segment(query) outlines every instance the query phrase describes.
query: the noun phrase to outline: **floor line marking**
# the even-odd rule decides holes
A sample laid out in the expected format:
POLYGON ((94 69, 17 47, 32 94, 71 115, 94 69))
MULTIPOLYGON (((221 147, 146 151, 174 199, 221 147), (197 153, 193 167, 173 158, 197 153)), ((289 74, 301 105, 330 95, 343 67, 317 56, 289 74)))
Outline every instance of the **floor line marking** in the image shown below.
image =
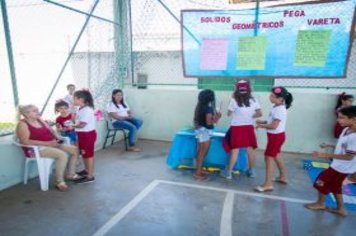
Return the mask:
POLYGON ((159 181, 155 180, 154 180, 138 194, 127 204, 125 206, 100 228, 92 235, 95 236, 102 236, 104 235, 120 221, 134 208, 159 184, 159 181))
POLYGON ((312 202, 314 200, 301 199, 285 197, 282 197, 273 195, 269 195, 261 193, 256 193, 244 191, 234 190, 221 188, 208 186, 204 186, 195 184, 184 183, 180 182, 176 182, 164 180, 157 180, 159 183, 163 183, 168 184, 181 186, 209 190, 217 191, 222 192, 230 192, 230 191, 236 194, 248 196, 252 196, 257 197, 270 199, 275 200, 279 200, 288 202, 299 203, 303 204, 312 202))
POLYGON ((228 191, 225 199, 223 207, 221 220, 220 227, 220 236, 232 236, 232 222, 233 210, 234 196, 234 192, 230 191, 228 191))
POLYGON ((282 229, 282 236, 289 236, 289 225, 288 218, 287 209, 286 205, 284 201, 281 201, 280 204, 281 223, 282 229))

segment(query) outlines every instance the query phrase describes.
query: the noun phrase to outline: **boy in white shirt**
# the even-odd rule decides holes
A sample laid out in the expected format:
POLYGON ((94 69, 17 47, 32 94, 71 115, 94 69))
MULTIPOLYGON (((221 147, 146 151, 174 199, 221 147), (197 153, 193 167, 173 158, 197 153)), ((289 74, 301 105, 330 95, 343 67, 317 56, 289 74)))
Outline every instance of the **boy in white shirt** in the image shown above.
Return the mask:
POLYGON ((329 168, 320 173, 314 183, 314 187, 318 190, 318 198, 316 202, 304 205, 306 208, 314 210, 327 210, 330 212, 344 217, 348 215, 344 205, 342 194, 342 184, 348 174, 356 173, 356 106, 348 106, 350 107, 345 107, 339 110, 337 119, 340 125, 344 128, 338 140, 334 153, 313 152, 313 156, 322 158, 333 159, 332 163, 329 168), (334 195, 337 203, 337 209, 327 209, 325 206, 325 196, 331 192, 334 195))

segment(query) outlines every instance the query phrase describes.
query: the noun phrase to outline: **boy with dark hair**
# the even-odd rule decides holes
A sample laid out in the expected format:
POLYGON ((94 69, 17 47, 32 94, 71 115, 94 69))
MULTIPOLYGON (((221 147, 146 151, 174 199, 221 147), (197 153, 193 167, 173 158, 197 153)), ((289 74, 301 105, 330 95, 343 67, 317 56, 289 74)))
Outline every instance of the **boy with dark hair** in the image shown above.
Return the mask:
POLYGON ((337 119, 340 125, 344 128, 338 140, 334 153, 313 152, 313 157, 328 158, 326 159, 332 158, 333 160, 329 168, 323 171, 317 178, 314 183, 314 187, 318 190, 318 198, 316 202, 304 205, 306 208, 314 210, 327 210, 331 212, 344 217, 348 215, 344 205, 342 194, 342 184, 348 174, 353 174, 356 170, 356 106, 348 106, 350 107, 345 107, 339 110, 337 119), (331 192, 334 195, 337 203, 337 209, 327 209, 325 206, 325 196, 331 192))

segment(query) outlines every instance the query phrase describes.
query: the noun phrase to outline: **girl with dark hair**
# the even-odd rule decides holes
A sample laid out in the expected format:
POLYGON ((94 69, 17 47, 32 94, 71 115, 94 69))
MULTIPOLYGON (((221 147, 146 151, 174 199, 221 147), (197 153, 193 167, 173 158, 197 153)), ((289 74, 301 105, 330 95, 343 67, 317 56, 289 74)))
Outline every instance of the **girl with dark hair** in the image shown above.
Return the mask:
POLYGON ((223 144, 225 151, 230 153, 230 158, 229 163, 226 169, 220 172, 221 176, 227 179, 232 179, 232 171, 236 163, 238 154, 240 148, 247 148, 249 164, 249 168, 246 173, 248 177, 255 178, 255 169, 254 171, 255 158, 254 151, 257 147, 257 141, 254 128, 254 119, 262 116, 261 107, 257 100, 252 97, 251 92, 250 85, 247 81, 241 80, 236 83, 235 90, 232 98, 228 107, 228 116, 232 116, 231 124, 230 128, 225 137, 223 144))
POLYGON ((282 157, 280 155, 281 148, 285 140, 285 131, 287 116, 287 110, 291 105, 293 98, 292 94, 288 92, 286 88, 280 86, 273 88, 269 97, 270 101, 274 105, 271 110, 267 121, 256 120, 257 128, 265 128, 267 131, 267 146, 265 152, 266 174, 266 178, 264 184, 255 188, 255 190, 260 192, 271 191, 273 190, 273 162, 275 162, 279 170, 279 176, 274 180, 279 183, 287 184, 286 174, 285 167, 282 157))
MULTIPOLYGON (((339 110, 344 107, 351 106, 353 102, 354 97, 351 95, 347 94, 344 92, 340 94, 338 98, 336 107, 335 108, 335 113, 337 118, 338 112, 339 110)), ((337 121, 334 127, 334 136, 335 138, 339 138, 340 135, 343 129, 343 128, 337 121)))
POLYGON ((123 91, 119 89, 114 89, 112 92, 112 101, 108 104, 107 109, 110 119, 111 117, 113 127, 118 128, 122 128, 128 130, 129 132, 128 134, 129 146, 128 150, 131 151, 138 152, 141 150, 135 146, 137 139, 137 132, 144 122, 141 119, 134 117, 128 105, 124 100, 123 91))
POLYGON ((207 178, 202 171, 202 167, 204 158, 209 148, 210 143, 210 139, 214 127, 214 123, 215 123, 221 118, 221 113, 216 111, 215 106, 215 93, 211 90, 207 89, 200 92, 198 96, 198 102, 195 109, 194 118, 194 125, 197 139, 198 143, 197 157, 196 166, 196 170, 193 177, 198 180, 203 180, 207 178))
POLYGON ((74 93, 74 105, 78 106, 79 108, 76 115, 76 123, 74 127, 77 134, 78 142, 78 147, 82 156, 84 162, 85 170, 77 173, 83 177, 73 182, 77 183, 85 183, 94 182, 95 180, 93 173, 94 171, 94 157, 95 143, 97 136, 95 124, 94 103, 93 98, 91 94, 88 90, 79 90, 74 93))

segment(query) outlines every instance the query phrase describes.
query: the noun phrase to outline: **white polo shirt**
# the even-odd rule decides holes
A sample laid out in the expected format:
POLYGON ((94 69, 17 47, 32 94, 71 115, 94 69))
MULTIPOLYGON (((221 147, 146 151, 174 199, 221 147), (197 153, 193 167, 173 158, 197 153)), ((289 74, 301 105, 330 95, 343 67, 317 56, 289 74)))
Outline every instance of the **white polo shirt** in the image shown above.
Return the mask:
POLYGON ((334 153, 337 154, 350 154, 354 155, 353 159, 351 160, 347 160, 333 159, 331 166, 332 168, 341 173, 350 174, 356 172, 356 132, 349 133, 347 134, 349 128, 345 128, 341 134, 336 145, 334 153))
POLYGON ((273 106, 269 114, 267 121, 268 124, 272 123, 272 121, 276 119, 280 121, 279 124, 276 129, 267 129, 268 134, 269 133, 276 134, 285 132, 287 116, 287 110, 285 106, 286 105, 283 105, 273 106))
POLYGON ((86 132, 91 131, 96 129, 95 124, 96 120, 95 116, 94 109, 88 106, 86 106, 79 109, 76 114, 76 123, 78 123, 83 122, 87 124, 82 128, 75 128, 75 131, 78 132, 86 132))
POLYGON ((235 99, 233 98, 232 98, 229 103, 228 110, 232 112, 232 115, 231 126, 235 126, 252 125, 254 124, 254 120, 253 116, 257 110, 261 109, 260 105, 256 99, 249 99, 250 105, 249 107, 244 107, 246 106, 239 107, 235 99))

